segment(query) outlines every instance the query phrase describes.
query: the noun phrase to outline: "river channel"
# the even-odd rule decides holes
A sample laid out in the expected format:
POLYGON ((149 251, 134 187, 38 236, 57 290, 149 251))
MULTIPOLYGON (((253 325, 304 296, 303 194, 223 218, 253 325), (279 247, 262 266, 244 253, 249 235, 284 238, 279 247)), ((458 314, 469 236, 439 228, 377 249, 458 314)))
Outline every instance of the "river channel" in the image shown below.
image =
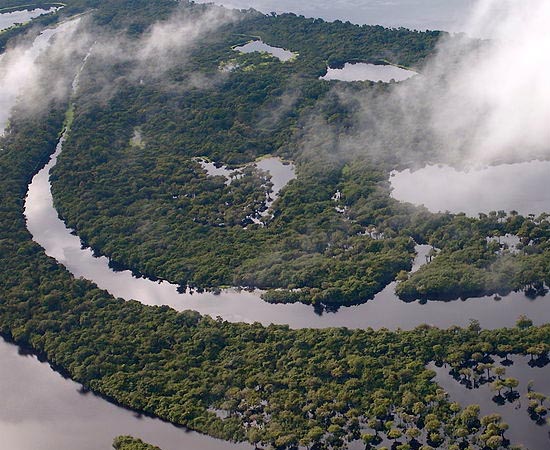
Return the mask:
MULTIPOLYGON (((63 139, 61 140, 51 160, 34 178, 29 186, 25 207, 27 226, 35 241, 43 247, 48 255, 60 262, 76 277, 82 277, 92 281, 115 296, 129 300, 133 299, 149 305, 168 305, 178 310, 194 310, 213 317, 221 317, 227 321, 259 322, 263 324, 287 324, 293 328, 322 328, 329 327, 411 329, 423 323, 445 328, 453 325, 466 326, 471 319, 477 319, 484 328, 497 328, 514 325, 520 315, 525 314, 539 324, 550 322, 550 310, 547 297, 531 300, 522 293, 513 293, 496 301, 492 297, 450 301, 403 302, 395 294, 395 283, 390 284, 372 299, 361 305, 340 308, 337 312, 319 314, 312 306, 301 304, 271 304, 262 300, 260 291, 251 292, 237 289, 227 289, 219 293, 178 293, 177 286, 164 281, 159 282, 133 276, 130 271, 115 271, 110 268, 107 256, 95 257, 90 249, 82 247, 81 241, 60 219, 53 205, 49 174, 62 150, 63 139)), ((415 268, 426 262, 425 256, 429 250, 429 246, 417 246, 418 254, 414 264, 415 268)))

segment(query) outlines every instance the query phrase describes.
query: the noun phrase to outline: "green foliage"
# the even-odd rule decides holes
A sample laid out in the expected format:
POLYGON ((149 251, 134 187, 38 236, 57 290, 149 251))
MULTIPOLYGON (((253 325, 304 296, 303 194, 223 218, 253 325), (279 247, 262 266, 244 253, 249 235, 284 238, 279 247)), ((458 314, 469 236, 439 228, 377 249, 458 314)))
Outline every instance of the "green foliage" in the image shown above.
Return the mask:
MULTIPOLYGON (((425 33, 305 19, 289 14, 274 17, 252 12, 240 12, 240 20, 207 35, 182 65, 169 70, 159 78, 143 75, 144 83, 131 83, 131 70, 92 55, 82 78, 72 131, 53 174, 53 194, 59 213, 97 253, 108 255, 115 265, 154 278, 164 279, 183 286, 200 289, 234 285, 268 289, 267 302, 302 302, 328 308, 361 303, 371 298, 403 271, 410 270, 413 244, 408 235, 392 230, 381 240, 365 233, 365 228, 387 217, 395 229, 394 214, 407 218, 411 208, 401 207, 387 197, 386 171, 372 166, 366 161, 356 161, 348 167, 348 158, 322 153, 309 154, 300 147, 300 130, 310 114, 317 113, 331 91, 331 85, 317 78, 330 61, 352 55, 366 60, 386 58, 401 64, 421 63, 435 44, 438 33, 425 33), (228 185, 220 178, 206 176, 195 158, 202 157, 234 167, 270 153, 296 161, 298 178, 289 184, 273 207, 273 219, 266 219, 261 227, 246 219, 261 210, 270 185, 264 174, 252 170, 228 185), (258 35, 268 41, 298 51, 298 59, 285 63, 261 54, 238 55, 231 47, 258 35), (118 89, 105 101, 94 101, 108 78, 118 89), (220 74, 219 67, 229 60, 239 66, 230 73, 220 74), (140 147, 132 144, 134 129, 142 131, 140 147), (344 194, 342 204, 336 204, 331 198, 339 188, 344 194), (198 87, 194 81, 198 71, 206 78, 198 87), (344 207, 350 214, 340 214, 335 207, 344 207)), ((127 5, 109 4, 94 13, 97 26, 129 28, 128 21, 147 23, 165 17, 172 9, 161 1, 160 12, 151 17, 152 6, 134 7, 130 18, 127 5)), ((186 11, 200 13, 205 6, 185 5, 186 11)), ((329 113, 336 118, 344 112, 338 104, 329 113)), ((372 89, 373 83, 364 83, 364 89, 372 89)))
POLYGON ((113 442, 113 448, 116 450, 161 450, 160 448, 146 443, 139 439, 128 436, 120 436, 115 438, 113 442))
POLYGON ((319 442, 324 446, 338 446, 342 439, 359 439, 360 432, 356 425, 374 419, 386 422, 396 414, 412 415, 419 428, 428 423, 434 431, 438 422, 446 426, 429 434, 432 442, 450 440, 445 430, 472 425, 468 436, 476 434, 475 418, 469 418, 447 401, 445 396, 431 380, 433 373, 423 366, 432 359, 466 362, 476 353, 486 353, 488 349, 512 345, 515 352, 535 351, 536 344, 550 343, 550 327, 528 327, 491 331, 454 328, 446 331, 427 327, 405 332, 336 329, 318 330, 291 330, 287 327, 236 324, 213 320, 191 312, 178 313, 167 307, 153 307, 115 299, 89 282, 72 278, 65 269, 43 253, 26 231, 22 211, 25 189, 32 175, 53 150, 64 116, 63 110, 53 104, 50 113, 31 120, 14 117, 12 131, 2 141, 4 152, 0 155, 2 214, 0 218, 1 271, 0 332, 19 344, 32 348, 76 380, 120 403, 211 435, 234 440, 250 439, 254 442, 284 446, 319 442), (227 419, 220 419, 211 408, 227 411, 227 419))

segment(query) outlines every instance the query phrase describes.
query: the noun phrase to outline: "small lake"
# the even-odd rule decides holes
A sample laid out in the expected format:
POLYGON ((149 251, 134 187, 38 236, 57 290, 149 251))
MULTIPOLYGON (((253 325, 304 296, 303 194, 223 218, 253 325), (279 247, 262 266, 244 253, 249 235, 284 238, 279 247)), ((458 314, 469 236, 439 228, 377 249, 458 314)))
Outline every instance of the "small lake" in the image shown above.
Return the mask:
POLYGON ((392 80, 396 82, 403 81, 417 75, 416 72, 391 65, 379 65, 364 63, 346 63, 343 68, 327 68, 327 73, 319 79, 328 80, 336 80, 349 82, 356 81, 390 82, 392 80))
MULTIPOLYGON (((372 299, 361 305, 340 308, 337 312, 322 313, 305 304, 269 304, 262 300, 260 291, 249 292, 237 289, 227 289, 218 294, 213 292, 197 293, 178 293, 178 286, 163 281, 158 282, 142 278, 135 278, 130 271, 115 272, 109 266, 108 257, 94 257, 91 249, 82 249, 80 240, 59 218, 53 204, 49 180, 49 173, 62 149, 63 138, 49 163, 35 176, 30 184, 25 204, 25 213, 28 228, 34 240, 44 248, 46 253, 62 264, 76 277, 82 277, 92 281, 115 296, 129 300, 134 299, 149 305, 168 305, 177 310, 195 310, 204 314, 234 322, 259 322, 263 324, 287 324, 293 328, 323 328, 328 327, 410 329, 422 324, 427 324, 445 328, 453 325, 466 326, 471 319, 477 319, 483 327, 490 328, 513 326, 520 315, 526 314, 538 324, 550 322, 549 296, 532 300, 521 293, 513 293, 497 301, 490 297, 446 302, 434 301, 405 303, 395 296, 395 283, 390 284, 372 299)), ((257 162, 258 167, 269 170, 273 177, 273 197, 294 175, 294 167, 274 158, 265 158, 257 162)), ((417 246, 418 255, 415 261, 415 268, 424 262, 430 246, 417 246)), ((56 30, 48 30, 39 37, 40 45, 47 45, 47 36, 56 30)), ((0 85, 0 98, 8 89, 6 85, 0 85)), ((391 179, 399 179, 397 175, 391 179)))
MULTIPOLYGON (((468 387, 449 375, 449 367, 437 367, 432 363, 428 367, 436 372, 435 381, 449 394, 450 400, 459 402, 463 407, 472 404, 480 405, 480 415, 486 415, 496 413, 500 414, 505 422, 510 425, 510 429, 504 434, 513 444, 523 444, 530 450, 547 450, 550 446, 550 427, 546 425, 540 425, 531 419, 527 410, 528 402, 526 395, 528 382, 533 380, 533 390, 550 396, 550 366, 538 367, 529 367, 529 357, 519 356, 512 356, 508 359, 513 363, 509 365, 504 365, 506 372, 504 377, 516 378, 520 383, 516 390, 520 394, 520 398, 512 401, 507 400, 501 405, 492 400, 496 393, 490 390, 489 383, 484 383, 475 388, 468 387)), ((501 365, 497 363, 503 358, 494 357, 496 362, 495 367, 501 365)), ((504 393, 508 389, 503 389, 504 393)))
POLYGON ((42 363, 34 356, 23 353, 17 346, 0 339, 0 396, 3 402, 0 411, 0 445, 2 449, 19 450, 109 450, 115 436, 128 434, 140 438, 165 450, 197 449, 206 450, 249 450, 251 446, 244 444, 234 444, 216 439, 169 424, 160 420, 147 417, 107 402, 102 398, 84 390, 81 385, 63 377, 51 369, 48 363, 42 363))
MULTIPOLYGON (((272 186, 270 192, 266 193, 265 209, 262 213, 258 212, 257 216, 262 217, 267 216, 272 205, 278 197, 281 190, 292 180, 296 178, 294 164, 276 157, 271 156, 267 156, 247 165, 254 165, 259 169, 269 173, 272 186)), ((242 168, 231 169, 226 166, 198 157, 197 161, 209 176, 220 176, 225 178, 225 184, 230 185, 233 180, 243 176, 242 168)), ((257 217, 251 218, 254 223, 262 223, 257 217)))
POLYGON ((59 8, 55 8, 43 9, 38 8, 30 10, 21 10, 10 12, 0 14, 0 31, 11 27, 16 24, 22 24, 42 15, 45 14, 56 11, 59 8))
POLYGON ((248 43, 242 46, 234 47, 234 50, 243 53, 251 53, 256 52, 267 53, 279 59, 280 61, 285 62, 289 61, 297 57, 297 53, 277 47, 274 47, 267 44, 260 40, 256 40, 248 43))
POLYGON ((429 165, 419 170, 412 171, 408 169, 400 172, 393 172, 390 178, 393 197, 398 200, 424 206, 433 212, 446 211, 453 213, 463 213, 476 218, 478 213, 502 210, 507 212, 514 210, 524 215, 532 213, 538 215, 544 212, 550 212, 550 191, 548 187, 548 178, 550 174, 550 161, 532 161, 520 163, 496 165, 462 171, 446 165, 429 165))

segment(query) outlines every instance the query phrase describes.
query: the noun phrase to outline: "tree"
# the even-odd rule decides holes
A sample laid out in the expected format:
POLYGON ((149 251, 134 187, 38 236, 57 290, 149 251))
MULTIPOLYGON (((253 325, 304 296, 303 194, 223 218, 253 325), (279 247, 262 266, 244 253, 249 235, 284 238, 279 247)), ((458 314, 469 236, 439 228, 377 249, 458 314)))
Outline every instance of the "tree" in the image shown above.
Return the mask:
POLYGON ((516 326, 521 329, 525 329, 530 327, 533 326, 533 321, 526 316, 527 315, 521 315, 516 322, 516 326))
POLYGON ((519 381, 515 378, 509 377, 502 381, 503 386, 509 389, 509 392, 512 393, 515 388, 519 385, 519 381))

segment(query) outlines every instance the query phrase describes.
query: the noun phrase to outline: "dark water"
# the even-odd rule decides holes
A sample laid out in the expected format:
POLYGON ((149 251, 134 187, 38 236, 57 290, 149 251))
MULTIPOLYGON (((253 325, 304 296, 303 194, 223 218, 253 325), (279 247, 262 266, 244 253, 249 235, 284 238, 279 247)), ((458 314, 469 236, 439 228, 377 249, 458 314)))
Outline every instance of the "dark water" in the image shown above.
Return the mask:
MULTIPOLYGON (((538 367, 529 367, 529 357, 513 356, 509 358, 514 364, 505 367, 506 371, 505 377, 513 377, 520 381, 517 391, 521 395, 518 400, 500 405, 491 400, 496 393, 490 391, 489 384, 484 384, 475 389, 470 389, 450 376, 448 367, 438 368, 431 364, 429 368, 436 371, 435 381, 448 392, 452 401, 457 401, 463 406, 474 404, 480 405, 480 414, 485 415, 497 413, 503 417, 503 421, 510 425, 510 429, 504 434, 513 444, 522 444, 531 450, 548 450, 550 446, 550 425, 538 425, 530 418, 527 410, 528 402, 526 395, 528 381, 533 381, 533 390, 550 396, 550 366, 538 367)), ((501 358, 496 357, 497 365, 501 358)), ((550 405, 547 401, 546 406, 550 405)))
POLYGON ((7 450, 104 450, 111 449, 112 440, 118 435, 129 434, 159 446, 164 450, 245 450, 252 447, 242 444, 234 444, 215 439, 177 427, 157 419, 148 418, 112 404, 93 394, 84 392, 83 387, 53 371, 48 364, 39 362, 36 357, 19 353, 19 348, 0 339, 0 448, 7 450))

